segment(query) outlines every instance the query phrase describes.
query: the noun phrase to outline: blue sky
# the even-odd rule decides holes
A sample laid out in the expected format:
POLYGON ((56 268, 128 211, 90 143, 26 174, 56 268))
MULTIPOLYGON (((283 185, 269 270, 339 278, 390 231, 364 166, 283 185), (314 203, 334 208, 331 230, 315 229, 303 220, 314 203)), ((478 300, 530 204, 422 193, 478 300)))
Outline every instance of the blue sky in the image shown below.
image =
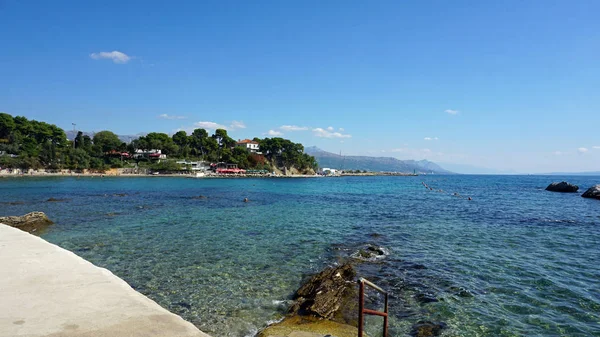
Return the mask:
POLYGON ((172 133, 178 129, 191 130, 199 126, 225 125, 233 138, 266 137, 269 133, 344 154, 390 156, 402 159, 427 159, 442 163, 456 163, 517 172, 581 171, 600 170, 600 1, 594 1, 256 1, 172 1, 30 1, 0 0, 0 111, 46 121, 70 130, 75 122, 79 130, 92 131, 107 129, 123 135, 154 131, 172 133))

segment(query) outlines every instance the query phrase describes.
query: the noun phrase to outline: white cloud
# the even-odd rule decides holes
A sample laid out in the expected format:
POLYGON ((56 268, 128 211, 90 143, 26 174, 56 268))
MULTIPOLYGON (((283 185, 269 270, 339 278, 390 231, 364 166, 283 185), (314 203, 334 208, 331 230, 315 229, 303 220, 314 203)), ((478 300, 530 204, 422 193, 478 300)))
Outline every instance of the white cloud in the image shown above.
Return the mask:
POLYGON ((322 128, 315 128, 313 129, 312 130, 314 135, 318 137, 327 138, 351 138, 351 135, 347 134, 343 134, 338 132, 333 132, 326 130, 322 128))
POLYGON ((600 146, 593 146, 593 149, 600 149, 600 146))
POLYGON ((460 112, 457 110, 448 109, 443 112, 445 112, 451 115, 456 115, 460 112))
POLYGON ((245 129, 246 127, 246 125, 241 121, 232 121, 229 128, 231 130, 241 129, 245 129))
POLYGON ((124 64, 131 60, 131 57, 126 54, 119 51, 113 51, 111 52, 106 52, 92 53, 91 52, 90 57, 95 60, 106 59, 110 59, 115 63, 120 64, 124 64))
POLYGON ((284 125, 280 127, 281 130, 288 131, 306 131, 310 129, 308 127, 304 127, 292 125, 284 125))
POLYGON ((334 131, 334 128, 331 126, 330 126, 326 129, 329 131, 334 131))
POLYGON ((269 130, 267 133, 267 135, 276 137, 283 136, 283 133, 278 131, 273 130, 269 130))
POLYGON ((346 129, 342 128, 337 129, 341 132, 346 131, 344 130, 346 129))
POLYGON ((228 130, 228 127, 224 125, 213 122, 207 121, 202 121, 194 123, 194 126, 205 129, 209 130, 224 129, 228 130))
POLYGON ((580 147, 579 149, 578 147, 578 152, 582 154, 586 153, 587 151, 588 153, 588 149, 584 147, 580 147))
POLYGON ((559 156, 563 154, 564 153, 560 151, 556 151, 555 150, 554 155, 559 156))
POLYGON ((425 137, 424 140, 429 141, 435 140, 436 142, 439 138, 437 137, 425 137))
POLYGON ((158 118, 172 120, 186 119, 188 117, 182 116, 175 116, 166 114, 162 114, 158 116, 158 118))
POLYGON ((240 121, 232 121, 229 126, 209 121, 200 121, 200 122, 193 123, 196 128, 202 128, 208 130, 224 129, 229 131, 233 131, 246 128, 246 126, 244 122, 240 121))

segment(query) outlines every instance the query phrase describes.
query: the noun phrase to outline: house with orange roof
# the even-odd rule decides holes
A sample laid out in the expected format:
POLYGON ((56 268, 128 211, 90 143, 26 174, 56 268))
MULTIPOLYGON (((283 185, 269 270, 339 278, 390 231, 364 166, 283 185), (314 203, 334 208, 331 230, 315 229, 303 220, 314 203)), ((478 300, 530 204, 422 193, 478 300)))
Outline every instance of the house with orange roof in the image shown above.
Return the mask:
POLYGON ((242 147, 246 149, 249 153, 259 153, 260 148, 259 147, 259 143, 255 141, 248 139, 243 139, 245 140, 240 140, 236 143, 236 147, 242 147))

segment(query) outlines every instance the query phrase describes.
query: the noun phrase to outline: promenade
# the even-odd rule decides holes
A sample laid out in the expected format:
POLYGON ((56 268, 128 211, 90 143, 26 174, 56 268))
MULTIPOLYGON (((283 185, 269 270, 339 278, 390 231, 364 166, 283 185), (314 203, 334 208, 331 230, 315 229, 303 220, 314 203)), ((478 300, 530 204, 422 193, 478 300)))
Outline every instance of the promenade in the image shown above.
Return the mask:
POLYGON ((132 289, 128 284, 104 268, 100 268, 70 252, 35 236, 0 223, 0 337, 150 337, 154 336, 169 337, 210 337, 197 329, 194 325, 171 313, 150 299, 132 289))

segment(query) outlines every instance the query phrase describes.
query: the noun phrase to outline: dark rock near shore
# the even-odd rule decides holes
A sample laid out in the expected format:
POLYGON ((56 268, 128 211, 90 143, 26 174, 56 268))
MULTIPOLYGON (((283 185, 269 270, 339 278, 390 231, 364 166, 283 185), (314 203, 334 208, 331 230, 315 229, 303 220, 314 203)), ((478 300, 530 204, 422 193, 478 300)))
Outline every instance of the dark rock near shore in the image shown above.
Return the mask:
POLYGON ((62 202, 68 200, 66 199, 61 199, 50 197, 52 198, 50 198, 45 201, 50 202, 62 202))
POLYGON ((17 228, 30 233, 38 232, 43 230, 53 223, 43 212, 32 212, 21 216, 14 216, 0 217, 0 222, 9 226, 17 228))
POLYGON ((294 298, 295 302, 290 309, 289 313, 293 315, 308 316, 313 316, 322 319, 326 319, 353 326, 357 326, 358 317, 357 313, 358 297, 357 283, 355 282, 356 272, 351 265, 347 264, 337 267, 331 267, 326 269, 314 276, 307 282, 295 293, 294 298))
POLYGON ((439 300, 433 296, 432 295, 420 293, 415 296, 415 298, 418 302, 423 304, 428 303, 429 303, 439 302, 439 300))
POLYGON ((26 203, 22 201, 13 201, 11 202, 0 202, 0 204, 11 205, 22 205, 26 203))
POLYGON ((582 197, 587 198, 591 198, 600 199, 600 184, 592 187, 582 194, 582 197))
POLYGON ((444 328, 446 327, 446 323, 436 323, 428 321, 420 321, 413 325, 410 335, 414 337, 426 337, 439 336, 444 328))
POLYGON ((567 193, 572 193, 576 192, 579 188, 578 186, 570 184, 570 183, 563 181, 561 182, 554 182, 549 185, 546 189, 548 191, 567 193))
POLYGON ((356 252, 351 255, 352 258, 364 261, 375 261, 386 257, 389 253, 387 249, 382 247, 371 244, 369 244, 362 248, 356 252))

